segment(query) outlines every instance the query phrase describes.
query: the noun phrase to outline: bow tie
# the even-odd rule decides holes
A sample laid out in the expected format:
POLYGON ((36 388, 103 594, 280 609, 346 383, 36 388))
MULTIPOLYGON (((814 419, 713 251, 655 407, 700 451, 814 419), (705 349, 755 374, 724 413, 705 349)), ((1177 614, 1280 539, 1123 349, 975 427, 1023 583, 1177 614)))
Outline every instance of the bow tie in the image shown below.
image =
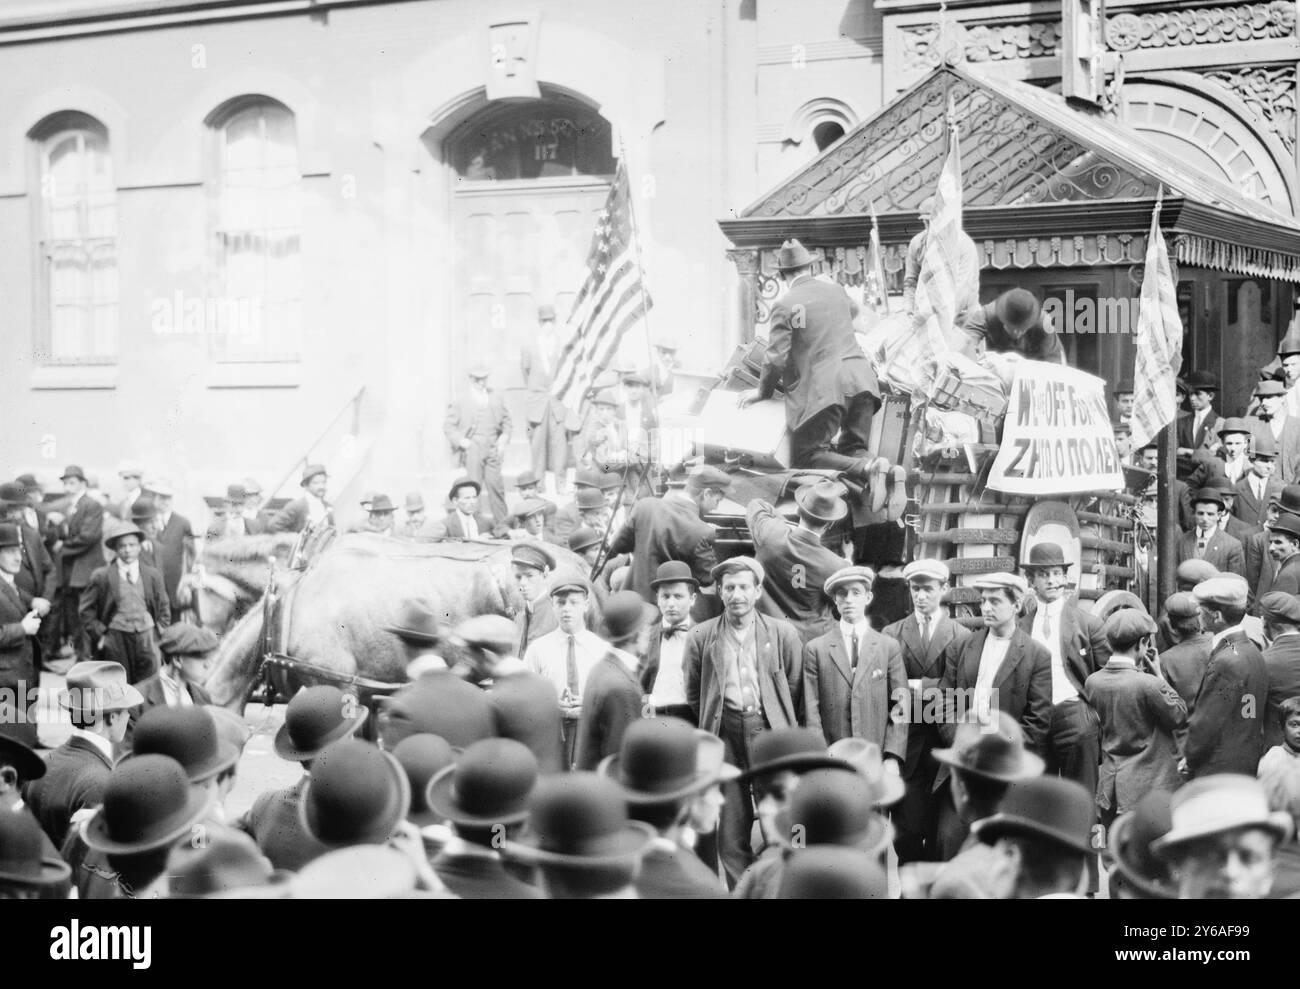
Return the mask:
POLYGON ((688 629, 688 625, 683 623, 670 626, 665 626, 662 631, 663 638, 671 638, 680 633, 685 633, 688 629))

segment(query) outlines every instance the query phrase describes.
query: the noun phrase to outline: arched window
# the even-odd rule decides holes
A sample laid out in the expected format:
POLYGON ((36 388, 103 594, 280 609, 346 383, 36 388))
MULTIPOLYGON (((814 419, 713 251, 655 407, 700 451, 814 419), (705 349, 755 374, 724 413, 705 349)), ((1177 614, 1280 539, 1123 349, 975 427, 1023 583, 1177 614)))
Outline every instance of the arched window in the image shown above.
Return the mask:
POLYGON ((70 112, 50 117, 31 133, 39 156, 38 230, 41 297, 37 310, 35 353, 40 363, 114 363, 117 351, 118 285, 116 196, 107 129, 95 119, 82 113, 70 112))
POLYGON ((255 96, 228 106, 210 122, 215 134, 215 156, 213 261, 216 299, 206 300, 203 318, 222 360, 297 361, 302 349, 301 177, 294 116, 283 104, 255 96))

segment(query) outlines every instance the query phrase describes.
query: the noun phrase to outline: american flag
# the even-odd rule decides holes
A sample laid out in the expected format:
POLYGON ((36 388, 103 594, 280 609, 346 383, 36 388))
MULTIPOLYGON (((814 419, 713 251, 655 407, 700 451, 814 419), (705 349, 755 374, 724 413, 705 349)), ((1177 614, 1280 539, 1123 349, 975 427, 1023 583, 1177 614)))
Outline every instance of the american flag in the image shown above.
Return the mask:
POLYGON ((881 316, 889 316, 889 308, 886 276, 883 263, 883 254, 880 243, 877 218, 873 203, 871 210, 872 224, 864 288, 864 302, 872 311, 881 316))
POLYGON ((897 340, 898 346, 889 353, 886 377, 902 386, 914 388, 923 386, 927 363, 949 349, 948 340, 953 334, 957 316, 959 281, 962 277, 960 264, 964 245, 962 237, 962 186, 958 132, 955 125, 950 130, 949 153, 939 178, 932 215, 916 289, 912 332, 901 334, 897 340))
POLYGON ((1133 448, 1140 449, 1176 418, 1176 381, 1181 359, 1183 335, 1166 243, 1159 226, 1163 190, 1161 188, 1154 208, 1148 241, 1136 334, 1136 356, 1134 405, 1131 420, 1133 448))
POLYGON ((644 283, 635 240, 626 170, 620 159, 614 181, 605 204, 597 219, 587 263, 587 276, 576 297, 563 332, 564 341, 554 376, 553 394, 570 408, 579 407, 593 381, 617 353, 624 336, 642 320, 653 304, 644 283))

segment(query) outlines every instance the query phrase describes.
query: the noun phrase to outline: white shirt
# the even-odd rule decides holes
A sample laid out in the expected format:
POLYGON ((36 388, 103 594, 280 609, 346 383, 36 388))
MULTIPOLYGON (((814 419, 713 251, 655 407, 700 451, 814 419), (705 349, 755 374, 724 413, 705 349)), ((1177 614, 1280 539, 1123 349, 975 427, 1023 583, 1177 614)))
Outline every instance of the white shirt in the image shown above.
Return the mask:
POLYGON ((1263 500, 1264 492, 1266 480, 1253 472, 1247 475, 1250 487, 1256 499, 1263 500))
POLYGON ((120 561, 117 562, 118 571, 121 578, 136 584, 140 582, 139 562, 138 559, 130 564, 125 564, 120 561))
POLYGON ((308 517, 308 525, 314 527, 328 514, 329 508, 322 499, 307 491, 305 495, 308 517))
POLYGON ((193 701, 187 688, 181 679, 172 675, 166 666, 160 673, 159 679, 163 688, 164 698, 168 707, 188 707, 193 706, 193 701))
POLYGON ((169 513, 165 515, 159 515, 157 518, 158 529, 160 532, 165 529, 170 520, 171 514, 169 513))
POLYGON ((466 515, 457 508, 457 514, 459 518, 462 530, 465 538, 477 538, 479 534, 476 519, 471 515, 466 515))
POLYGON ((1225 461, 1224 468, 1225 474, 1234 484, 1241 479, 1247 470, 1248 462, 1244 456, 1236 460, 1229 460, 1225 461))
POLYGON ((849 657, 851 667, 855 664, 856 658, 853 653, 853 637, 856 629, 859 652, 871 624, 866 619, 854 625, 841 620, 839 626, 846 653, 849 657))
MULTIPOLYGON (((568 634, 558 628, 536 639, 526 650, 524 662, 528 668, 550 680, 562 698, 568 692, 567 660, 568 634)), ((574 636, 579 688, 579 698, 573 698, 574 704, 579 701, 591 670, 610 648, 599 636, 587 629, 580 629, 574 636)))
POLYGON ((84 729, 73 727, 71 731, 71 737, 84 739, 92 744, 112 765, 113 759, 112 743, 100 735, 84 729))
POLYGON ((658 672, 650 697, 651 704, 657 708, 672 705, 679 705, 687 703, 683 664, 685 640, 689 634, 689 630, 675 633, 671 638, 661 637, 660 643, 658 672))
POLYGON ((985 641, 978 669, 975 687, 977 710, 982 711, 993 709, 990 700, 992 695, 993 683, 1008 653, 1011 637, 1000 638, 990 632, 985 641))
POLYGON ((0 571, 0 579, 1 579, 12 587, 16 587, 14 575, 4 571, 0 571))
POLYGON ((1212 409, 1208 407, 1206 409, 1194 412, 1193 427, 1193 435, 1200 430, 1206 419, 1211 414, 1212 409))
POLYGON ((1061 623, 1066 602, 1063 596, 1050 603, 1040 602, 1033 623, 1033 638, 1049 650, 1051 657, 1052 683, 1052 704, 1057 704, 1078 698, 1078 693, 1066 673, 1061 648, 1061 623), (1051 635, 1045 634, 1049 619, 1051 635))

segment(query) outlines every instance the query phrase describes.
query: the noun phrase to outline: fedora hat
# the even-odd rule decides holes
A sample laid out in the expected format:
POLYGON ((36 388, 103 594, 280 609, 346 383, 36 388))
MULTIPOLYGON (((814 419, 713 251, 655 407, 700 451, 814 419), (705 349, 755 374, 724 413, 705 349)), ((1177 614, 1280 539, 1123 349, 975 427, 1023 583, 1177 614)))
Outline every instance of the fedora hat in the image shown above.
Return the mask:
POLYGON ((1283 487, 1281 491, 1270 500, 1270 506, 1279 508, 1286 512, 1300 514, 1300 484, 1290 484, 1283 487))
POLYGON ((777 898, 782 899, 883 899, 888 897, 888 882, 884 871, 871 855, 858 849, 824 844, 794 852, 783 868, 777 898))
POLYGON ((1189 842, 1241 828, 1259 828, 1270 832, 1280 841, 1286 840, 1292 832, 1293 822, 1290 814, 1284 811, 1271 811, 1264 786, 1259 780, 1245 775, 1222 773, 1193 779, 1174 793, 1171 802, 1172 826, 1168 832, 1151 843, 1151 852, 1163 859, 1170 859, 1179 847, 1189 842))
POLYGON ((488 827, 520 823, 528 817, 530 799, 539 778, 539 763, 528 747, 513 739, 493 738, 477 742, 465 749, 455 764, 442 770, 427 783, 426 803, 433 812, 457 825, 477 827, 488 827))
POLYGON ((812 484, 804 485, 795 493, 795 501, 802 513, 812 519, 823 522, 835 522, 845 517, 848 513, 848 506, 838 492, 843 489, 837 482, 822 480, 812 484))
POLYGON ((891 834, 888 822, 876 809, 877 790, 862 775, 837 769, 821 769, 803 774, 787 808, 777 817, 782 827, 782 841, 787 845, 797 839, 808 845, 834 845, 857 848, 878 855, 887 847, 891 834))
POLYGON ((606 507, 606 502, 602 490, 598 488, 584 488, 577 491, 575 498, 575 505, 579 511, 598 510, 606 507))
POLYGON ((1218 379, 1209 371, 1193 371, 1186 377, 1186 384, 1188 392, 1199 391, 1217 392, 1219 388, 1218 379))
POLYGON ((159 647, 164 656, 202 656, 216 649, 220 643, 217 636, 208 629, 185 622, 176 622, 163 630, 159 637, 159 647))
POLYGON ((755 737, 751 746, 750 765, 737 779, 742 783, 760 777, 787 770, 799 773, 825 768, 852 769, 849 764, 830 755, 822 733, 813 729, 801 728, 783 728, 763 731, 755 737))
POLYGON ((59 694, 60 707, 71 710, 96 711, 109 712, 133 708, 143 703, 144 698, 135 687, 128 683, 125 668, 119 663, 103 661, 83 661, 72 666, 67 672, 64 691, 59 694), (87 698, 91 699, 91 703, 82 703, 87 698))
POLYGON ((0 508, 17 507, 24 507, 28 506, 27 489, 23 484, 16 482, 8 482, 0 485, 0 508))
POLYGON ((990 780, 1010 783, 1040 776, 1046 767, 1043 760, 1025 748, 1023 734, 1018 723, 1004 712, 998 710, 988 722, 972 716, 956 727, 953 746, 935 749, 931 753, 934 759, 967 774, 990 780))
POLYGON ((388 495, 380 493, 374 496, 370 504, 369 511, 371 514, 392 512, 396 512, 396 506, 388 495))
POLYGON ((304 467, 300 481, 300 486, 305 487, 315 476, 328 476, 326 467, 322 464, 307 464, 304 467))
POLYGON ((142 758, 150 754, 170 757, 181 765, 192 784, 206 783, 236 764, 240 757, 239 749, 220 737, 215 722, 201 706, 177 707, 158 705, 147 710, 141 715, 134 729, 132 751, 127 759, 142 758))
POLYGON ((17 772, 21 782, 28 782, 44 777, 47 768, 45 760, 25 743, 15 736, 13 727, 0 723, 0 764, 10 765, 17 772))
POLYGON ((1223 424, 1219 429, 1217 434, 1221 437, 1230 434, 1238 433, 1250 436, 1254 433, 1251 425, 1244 417, 1230 417, 1224 420, 1223 424))
POLYGON ((40 825, 32 813, 0 811, 0 884, 40 887, 53 885, 69 880, 70 867, 56 855, 47 855, 40 825))
POLYGON ((339 688, 329 685, 317 685, 303 688, 291 698, 285 712, 285 719, 274 738, 274 750, 280 758, 293 762, 301 762, 313 759, 330 745, 351 736, 364 724, 369 712, 353 695, 343 693, 339 688))
POLYGON ((410 809, 410 787, 406 772, 392 755, 363 740, 347 738, 326 749, 314 762, 299 804, 299 820, 311 836, 324 845, 335 848, 358 844, 384 844, 410 809))
POLYGON ((1284 512, 1273 522, 1265 526, 1270 532, 1279 531, 1300 539, 1300 515, 1284 512))
POLYGON ((1096 815, 1095 795, 1076 781, 1050 776, 1037 777, 1011 782, 996 813, 972 824, 972 833, 986 844, 993 844, 1000 836, 1020 834, 1044 839, 1084 855, 1095 852, 1091 844, 1092 830, 1096 815))
POLYGON ((69 478, 76 478, 86 483, 87 478, 85 473, 81 467, 76 465, 68 465, 60 476, 60 480, 65 480, 69 478))
POLYGON ((160 478, 156 478, 149 481, 144 485, 145 490, 157 497, 170 498, 174 498, 176 493, 174 485, 168 480, 160 478))
POLYGON ((1022 568, 1027 570, 1040 568, 1055 567, 1069 568, 1073 563, 1067 561, 1062 547, 1057 543, 1045 540, 1038 542, 1031 546, 1027 558, 1022 564, 1022 568))
POLYGON ((1171 806, 1171 792, 1153 789, 1141 797, 1132 811, 1120 816, 1111 827, 1108 844, 1109 855, 1122 882, 1146 899, 1177 899, 1177 888, 1166 864, 1151 852, 1152 843, 1167 834, 1172 827, 1171 806))
POLYGON ((418 598, 407 598, 403 602, 398 616, 393 623, 383 626, 383 630, 397 636, 407 643, 432 645, 441 641, 445 633, 439 616, 425 600, 418 598))
POLYGON ((579 553, 593 546, 602 546, 604 541, 602 534, 588 526, 583 526, 574 530, 568 537, 569 549, 575 553, 579 553))
POLYGON ((274 868, 251 837, 238 829, 219 829, 206 841, 199 843, 182 843, 171 851, 167 867, 169 897, 181 899, 206 898, 256 898, 285 896, 292 873, 274 868))
POLYGON ((557 561, 550 549, 537 542, 530 541, 514 544, 511 549, 511 564, 529 567, 543 572, 556 569, 557 561))
POLYGON ((192 786, 183 768, 175 759, 160 754, 148 754, 122 761, 112 770, 105 784, 101 806, 84 825, 81 837, 89 848, 111 854, 128 855, 163 848, 186 836, 208 812, 211 789, 192 786))
POLYGON ((1271 377, 1263 380, 1255 387, 1255 395, 1260 398, 1269 397, 1279 397, 1285 395, 1287 390, 1283 382, 1271 377))
MULTIPOLYGON (((144 533, 134 522, 126 522, 110 518, 105 521, 103 540, 104 545, 110 549, 114 549, 118 540, 124 537, 132 535, 143 541, 145 537, 144 533)), ((135 510, 133 505, 133 517, 135 510)))
POLYGON ((793 270, 811 265, 816 259, 798 239, 789 239, 784 241, 777 254, 776 266, 779 271, 793 270))
POLYGON ((502 850, 508 857, 542 866, 616 866, 635 863, 649 850, 656 837, 654 830, 642 822, 629 820, 622 790, 611 780, 590 771, 545 776, 537 785, 528 819, 528 833, 517 841, 504 843, 502 850))
POLYGON ((448 501, 455 501, 461 488, 468 487, 472 487, 476 495, 480 494, 482 490, 481 484, 477 481, 467 477, 462 477, 453 481, 448 493, 448 501))
POLYGON ((430 781, 441 772, 455 763, 456 753, 445 739, 429 733, 416 733, 403 739, 392 749, 392 754, 406 774, 411 794, 411 805, 407 814, 408 819, 420 827, 441 823, 442 818, 428 807, 427 792, 430 781))
POLYGON ((904 796, 906 788, 901 777, 885 769, 883 754, 880 744, 855 737, 848 737, 837 740, 828 747, 828 755, 845 762, 867 781, 873 792, 873 804, 878 807, 891 806, 904 796))
POLYGON ((0 525, 0 549, 5 548, 13 548, 22 546, 22 537, 20 527, 16 524, 8 523, 4 523, 0 525))
POLYGON ((689 564, 683 561, 669 560, 661 564, 657 569, 655 578, 651 581, 650 586, 654 591, 664 584, 685 582, 690 584, 698 591, 699 584, 689 564))
POLYGON ((715 752, 702 753, 702 747, 725 749, 720 739, 708 732, 696 729, 683 720, 671 717, 641 718, 627 727, 618 752, 603 759, 596 771, 619 784, 627 804, 640 806, 673 803, 700 792, 717 782, 736 778, 740 773, 715 752))
POLYGON ((1040 305, 1038 299, 1028 290, 1021 288, 1015 288, 1001 294, 994 303, 995 314, 1004 327, 1012 336, 1019 337, 1038 321, 1040 313, 1040 305))
POLYGON ((423 511, 425 510, 425 504, 422 495, 418 492, 410 492, 405 495, 404 502, 404 510, 408 513, 423 511))

